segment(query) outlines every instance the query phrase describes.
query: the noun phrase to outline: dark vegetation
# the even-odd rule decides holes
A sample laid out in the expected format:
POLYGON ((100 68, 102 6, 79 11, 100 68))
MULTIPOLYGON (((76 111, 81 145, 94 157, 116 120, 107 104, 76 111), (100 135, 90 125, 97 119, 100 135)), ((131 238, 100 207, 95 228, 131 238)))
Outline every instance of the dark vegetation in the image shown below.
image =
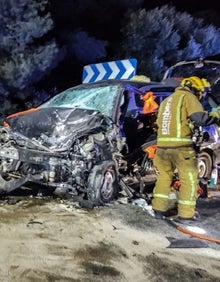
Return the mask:
POLYGON ((218 58, 220 51, 220 23, 217 7, 209 0, 210 8, 200 3, 198 8, 189 1, 175 1, 169 2, 165 1, 123 0, 94 1, 86 0, 40 0, 1 0, 0 11, 0 101, 1 105, 0 114, 1 119, 14 112, 37 106, 49 97, 66 88, 81 83, 83 66, 88 64, 134 57, 138 60, 138 73, 143 74, 158 82, 167 68, 178 61, 204 57, 218 58))

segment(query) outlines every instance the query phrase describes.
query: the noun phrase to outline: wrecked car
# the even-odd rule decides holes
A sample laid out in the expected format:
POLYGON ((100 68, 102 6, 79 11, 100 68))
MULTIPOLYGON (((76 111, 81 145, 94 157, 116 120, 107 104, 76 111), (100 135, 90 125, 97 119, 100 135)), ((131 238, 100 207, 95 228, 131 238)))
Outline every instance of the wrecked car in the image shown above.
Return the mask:
MULTIPOLYGON (((0 126, 0 191, 3 196, 20 188, 30 188, 39 185, 46 189, 51 189, 55 195, 83 195, 87 199, 97 204, 108 203, 117 197, 120 190, 120 183, 125 184, 119 181, 134 169, 133 160, 138 165, 134 151, 141 152, 136 149, 154 134, 152 127, 154 114, 142 114, 143 102, 141 98, 144 92, 139 89, 144 84, 127 81, 103 81, 90 84, 82 84, 63 91, 36 108, 10 115, 5 119, 4 126, 0 126), (139 120, 145 125, 144 129, 139 135, 137 127, 139 120)), ((145 163, 141 170, 143 176, 151 167, 145 163)), ((153 83, 148 82, 149 89, 153 83)))
MULTIPOLYGON (((144 113, 144 95, 150 92, 154 94, 157 104, 172 93, 181 80, 182 76, 169 73, 162 82, 137 82, 129 80, 113 80, 101 81, 89 84, 82 84, 63 91, 36 108, 10 115, 5 120, 4 126, 0 126, 0 195, 9 194, 18 189, 27 189, 40 188, 44 191, 51 191, 57 196, 73 195, 79 195, 98 205, 108 203, 116 199, 122 189, 131 197, 138 191, 138 196, 152 192, 156 179, 157 172, 153 165, 153 160, 156 147, 156 135, 153 127, 156 116, 155 111, 144 113)), ((199 155, 199 171, 200 177, 209 178, 214 164, 218 161, 219 128, 215 125, 207 128, 203 128, 206 138, 202 140, 199 155)), ((212 86, 212 92, 207 95, 208 100, 207 105, 214 107, 218 104, 217 86, 220 85, 218 78, 212 86)))

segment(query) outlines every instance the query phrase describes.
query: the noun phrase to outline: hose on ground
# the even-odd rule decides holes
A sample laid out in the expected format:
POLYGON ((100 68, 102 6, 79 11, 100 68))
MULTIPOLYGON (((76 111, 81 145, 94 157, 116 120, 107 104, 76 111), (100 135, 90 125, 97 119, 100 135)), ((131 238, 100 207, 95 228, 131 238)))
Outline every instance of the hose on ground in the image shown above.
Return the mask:
POLYGON ((181 226, 176 223, 170 218, 164 217, 166 218, 164 218, 166 222, 175 228, 179 231, 186 234, 191 235, 193 237, 200 238, 198 239, 204 240, 218 244, 220 244, 220 239, 218 239, 206 236, 203 235, 189 230, 181 226))

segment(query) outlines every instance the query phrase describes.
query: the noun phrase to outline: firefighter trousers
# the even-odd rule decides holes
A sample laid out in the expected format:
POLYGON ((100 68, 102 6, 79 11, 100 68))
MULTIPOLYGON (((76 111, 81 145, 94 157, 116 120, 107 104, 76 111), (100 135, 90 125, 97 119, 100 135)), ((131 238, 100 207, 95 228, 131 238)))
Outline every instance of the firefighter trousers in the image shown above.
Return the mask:
POLYGON ((152 208, 158 211, 165 211, 168 209, 169 201, 169 196, 171 189, 171 185, 173 178, 174 174, 174 170, 177 169, 179 176, 181 185, 178 194, 178 200, 177 204, 178 210, 178 216, 185 218, 190 218, 194 215, 196 203, 198 182, 198 172, 196 155, 194 150, 190 147, 181 147, 177 148, 157 148, 156 155, 154 160, 154 164, 159 172, 156 183, 153 193, 152 208))

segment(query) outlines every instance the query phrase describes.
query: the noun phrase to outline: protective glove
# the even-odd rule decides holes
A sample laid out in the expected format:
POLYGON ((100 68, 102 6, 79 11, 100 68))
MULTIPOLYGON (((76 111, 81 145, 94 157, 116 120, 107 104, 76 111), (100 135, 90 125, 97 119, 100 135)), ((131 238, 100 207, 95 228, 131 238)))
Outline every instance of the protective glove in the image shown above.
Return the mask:
POLYGON ((219 126, 220 126, 220 107, 215 107, 217 108, 213 108, 211 112, 210 111, 209 115, 217 119, 215 122, 216 125, 219 126))
POLYGON ((217 108, 213 108, 211 112, 209 114, 210 116, 215 117, 219 119, 220 119, 220 107, 215 107, 217 108))

